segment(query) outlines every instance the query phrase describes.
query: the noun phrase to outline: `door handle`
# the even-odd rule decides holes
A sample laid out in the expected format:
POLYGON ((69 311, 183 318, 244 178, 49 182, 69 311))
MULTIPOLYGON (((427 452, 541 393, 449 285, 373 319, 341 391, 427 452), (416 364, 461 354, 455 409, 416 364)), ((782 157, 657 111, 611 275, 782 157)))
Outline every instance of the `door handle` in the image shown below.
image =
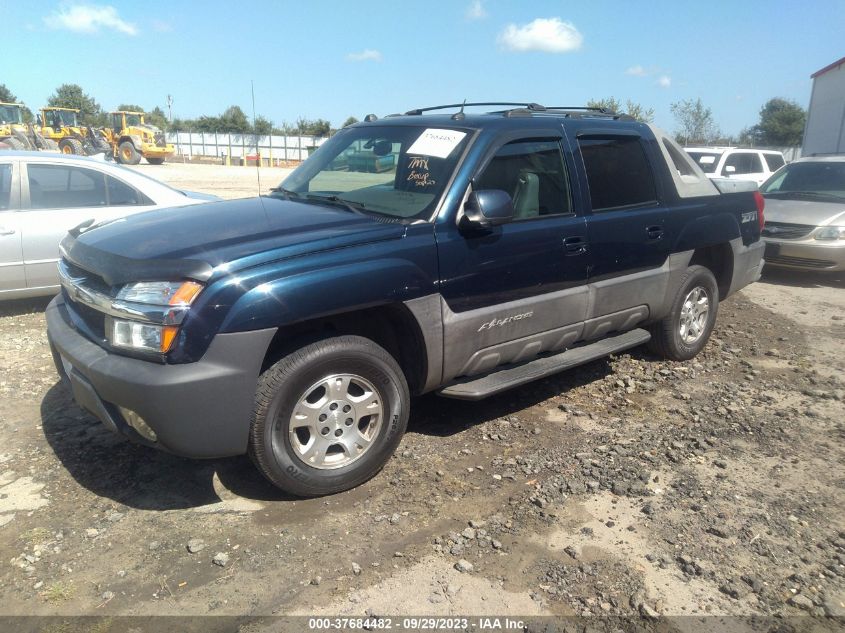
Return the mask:
POLYGON ((17 232, 13 229, 8 229, 4 227, 0 227, 0 236, 6 236, 15 234, 17 232))
POLYGON ((664 231, 663 227, 658 225, 654 225, 646 228, 647 235, 649 240, 657 240, 661 239, 664 235, 664 231))
POLYGON ((574 236, 570 237, 563 238, 563 244, 566 257, 567 256, 572 256, 586 253, 588 249, 588 244, 586 240, 583 236, 574 236))

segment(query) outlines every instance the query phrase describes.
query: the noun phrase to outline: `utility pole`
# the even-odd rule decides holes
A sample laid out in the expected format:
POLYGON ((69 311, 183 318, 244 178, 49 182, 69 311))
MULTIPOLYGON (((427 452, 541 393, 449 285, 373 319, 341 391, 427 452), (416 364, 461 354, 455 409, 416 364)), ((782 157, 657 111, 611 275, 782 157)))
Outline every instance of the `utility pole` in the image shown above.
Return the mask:
POLYGON ((172 96, 168 93, 167 98, 168 116, 169 122, 173 123, 172 122, 172 108, 173 100, 172 96))

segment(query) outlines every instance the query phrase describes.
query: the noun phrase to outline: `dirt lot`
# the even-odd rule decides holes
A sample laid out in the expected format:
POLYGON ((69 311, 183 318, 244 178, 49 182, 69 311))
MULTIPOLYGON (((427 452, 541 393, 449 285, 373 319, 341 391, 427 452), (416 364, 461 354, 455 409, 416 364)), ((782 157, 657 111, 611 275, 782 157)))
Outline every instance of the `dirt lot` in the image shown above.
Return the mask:
MULTIPOLYGON (((476 404, 425 396, 414 402, 409 431, 395 457, 377 478, 349 493, 309 501, 286 498, 264 482, 246 458, 198 462, 170 456, 124 442, 74 405, 54 373, 44 330, 44 301, 4 303, 0 312, 0 615, 27 614, 384 614, 613 615, 845 614, 845 277, 772 273, 721 306, 717 328, 703 355, 688 364, 659 361, 642 350, 601 361, 476 404)), ((182 187, 233 197, 254 193, 247 172, 232 168, 172 165, 140 168, 182 187)), ((263 169, 262 183, 278 184, 283 170, 263 169)))

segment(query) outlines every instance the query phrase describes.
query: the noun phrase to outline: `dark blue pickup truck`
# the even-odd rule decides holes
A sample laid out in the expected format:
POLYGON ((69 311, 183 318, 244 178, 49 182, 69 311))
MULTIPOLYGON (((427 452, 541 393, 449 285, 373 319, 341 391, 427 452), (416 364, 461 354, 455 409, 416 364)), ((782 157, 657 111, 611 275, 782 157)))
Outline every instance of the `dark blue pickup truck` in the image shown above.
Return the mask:
POLYGON ((48 332, 57 367, 70 385, 76 401, 111 429, 150 446, 195 458, 248 454, 275 485, 297 495, 323 495, 356 486, 376 474, 396 448, 406 427, 412 395, 434 391, 445 397, 474 400, 645 342, 660 356, 681 361, 697 355, 713 329, 719 301, 760 277, 762 263, 763 201, 753 184, 710 181, 676 144, 660 130, 622 115, 589 109, 506 103, 480 104, 496 110, 474 115, 457 106, 421 109, 379 120, 373 116, 336 134, 268 196, 145 213, 73 232, 62 242, 61 293, 47 309, 48 332))

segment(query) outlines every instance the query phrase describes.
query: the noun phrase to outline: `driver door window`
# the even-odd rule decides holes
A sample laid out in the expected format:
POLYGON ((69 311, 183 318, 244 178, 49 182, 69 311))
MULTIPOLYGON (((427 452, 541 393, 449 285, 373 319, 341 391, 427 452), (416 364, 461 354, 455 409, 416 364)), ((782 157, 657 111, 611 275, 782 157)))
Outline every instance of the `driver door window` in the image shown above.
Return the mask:
POLYGON ((543 216, 571 214, 572 210, 568 178, 559 144, 556 140, 526 139, 508 143, 499 149, 484 170, 473 182, 474 190, 500 189, 508 193, 513 201, 515 221, 543 216))

